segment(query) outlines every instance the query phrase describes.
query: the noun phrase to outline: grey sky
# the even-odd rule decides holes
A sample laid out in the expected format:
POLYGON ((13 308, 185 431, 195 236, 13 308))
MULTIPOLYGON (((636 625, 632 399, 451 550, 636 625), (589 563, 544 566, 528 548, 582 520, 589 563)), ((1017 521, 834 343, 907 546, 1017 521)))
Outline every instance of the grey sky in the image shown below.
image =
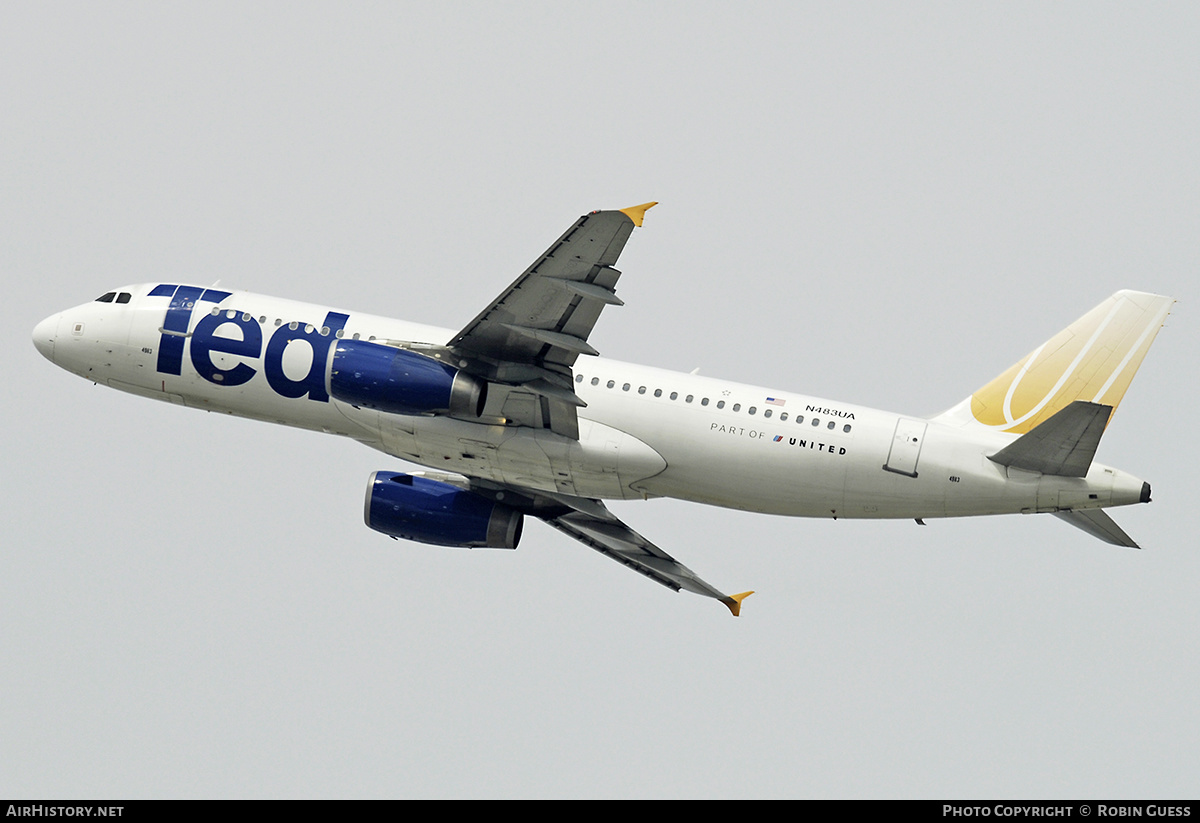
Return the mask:
POLYGON ((3 421, 5 531, 0 604, 0 795, 29 797, 680 796, 1195 797, 1200 758, 1196 433, 1200 90, 1195 4, 601 4, 0 4, 0 263, 8 293, 0 308, 10 365, 3 421), (911 413, 946 409, 1120 287, 1167 293, 1181 299, 1108 430, 1097 458, 1150 480, 1156 502, 1112 515, 1146 550, 1113 549, 1047 516, 881 523, 787 520, 664 501, 613 505, 630 524, 724 591, 756 590, 737 621, 711 601, 663 589, 534 522, 517 552, 457 551, 390 541, 361 524, 361 497, 370 471, 402 465, 348 441, 157 404, 85 383, 41 359, 28 337, 38 319, 124 283, 192 280, 460 328, 582 212, 660 200, 621 257, 623 308, 606 311, 591 341, 604 355, 911 413))

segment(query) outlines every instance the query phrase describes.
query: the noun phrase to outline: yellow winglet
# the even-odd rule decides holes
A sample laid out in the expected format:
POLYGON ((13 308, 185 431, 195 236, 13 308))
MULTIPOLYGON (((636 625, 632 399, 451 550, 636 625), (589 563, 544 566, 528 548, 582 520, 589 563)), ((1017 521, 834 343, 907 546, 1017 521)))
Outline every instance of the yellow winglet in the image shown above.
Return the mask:
POLYGON ((748 591, 742 593, 729 596, 721 601, 728 607, 734 617, 740 616, 741 601, 755 592, 753 591, 748 591))
POLYGON ((657 204, 657 200, 640 205, 619 210, 622 213, 629 217, 637 227, 642 227, 645 212, 657 204))

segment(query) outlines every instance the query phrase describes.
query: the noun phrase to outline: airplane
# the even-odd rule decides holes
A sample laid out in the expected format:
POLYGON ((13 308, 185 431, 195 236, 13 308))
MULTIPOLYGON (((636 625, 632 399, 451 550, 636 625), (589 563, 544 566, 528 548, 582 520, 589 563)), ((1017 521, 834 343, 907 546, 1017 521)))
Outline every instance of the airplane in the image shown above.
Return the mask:
POLYGON ((641 227, 650 204, 583 215, 460 332, 241 291, 176 283, 150 283, 120 287, 38 323, 32 335, 37 350, 59 367, 99 384, 162 401, 348 437, 427 471, 374 471, 363 501, 366 526, 392 537, 441 546, 516 549, 528 515, 665 586, 717 599, 736 617, 748 592, 729 595, 717 589, 616 517, 603 501, 667 497, 747 511, 799 517, 912 519, 1048 512, 1110 544, 1138 548, 1103 509, 1151 501, 1149 483, 1093 460, 1101 436, 1175 301, 1167 296, 1120 290, 955 406, 931 417, 904 415, 791 392, 600 358, 587 339, 604 308, 624 304, 614 291, 621 272, 613 267, 635 227, 641 227))

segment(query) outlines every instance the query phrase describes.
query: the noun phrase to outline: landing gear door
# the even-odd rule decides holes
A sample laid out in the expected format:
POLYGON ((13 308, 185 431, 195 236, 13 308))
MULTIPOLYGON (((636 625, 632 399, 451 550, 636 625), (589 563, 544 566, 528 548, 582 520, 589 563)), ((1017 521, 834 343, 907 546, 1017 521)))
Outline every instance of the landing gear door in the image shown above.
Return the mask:
POLYGON ((917 474, 917 464, 922 446, 927 425, 925 421, 901 418, 897 422, 889 454, 883 469, 915 478, 917 474))

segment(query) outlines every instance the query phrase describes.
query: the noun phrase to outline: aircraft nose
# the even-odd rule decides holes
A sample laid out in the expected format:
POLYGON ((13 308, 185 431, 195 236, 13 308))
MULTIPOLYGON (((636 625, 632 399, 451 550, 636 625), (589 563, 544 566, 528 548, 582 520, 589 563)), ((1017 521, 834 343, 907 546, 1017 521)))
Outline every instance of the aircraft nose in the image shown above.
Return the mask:
POLYGON ((61 314, 55 314, 43 320, 35 326, 33 333, 33 342, 38 351, 50 361, 54 363, 54 350, 61 314))

